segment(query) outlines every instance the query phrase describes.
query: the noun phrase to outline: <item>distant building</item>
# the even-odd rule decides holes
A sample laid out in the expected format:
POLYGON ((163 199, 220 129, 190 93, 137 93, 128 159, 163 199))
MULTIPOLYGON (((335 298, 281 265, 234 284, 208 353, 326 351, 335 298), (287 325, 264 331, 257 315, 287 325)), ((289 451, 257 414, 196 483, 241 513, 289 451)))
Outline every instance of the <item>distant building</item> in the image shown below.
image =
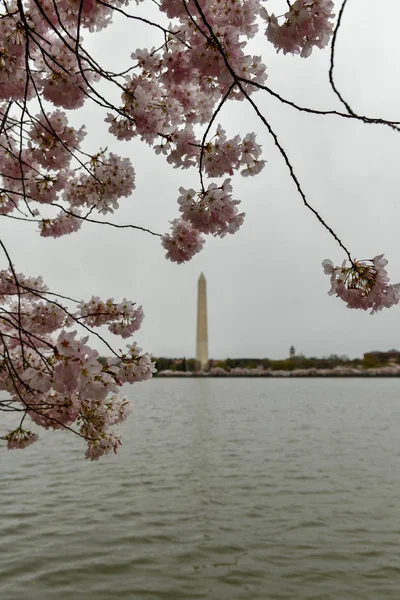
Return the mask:
POLYGON ((290 358, 296 357, 295 356, 295 349, 293 345, 290 348, 290 358))
POLYGON ((364 354, 364 361, 369 361, 373 360, 377 363, 383 363, 381 364, 390 363, 400 363, 400 352, 393 349, 386 352, 376 351, 369 352, 364 354))

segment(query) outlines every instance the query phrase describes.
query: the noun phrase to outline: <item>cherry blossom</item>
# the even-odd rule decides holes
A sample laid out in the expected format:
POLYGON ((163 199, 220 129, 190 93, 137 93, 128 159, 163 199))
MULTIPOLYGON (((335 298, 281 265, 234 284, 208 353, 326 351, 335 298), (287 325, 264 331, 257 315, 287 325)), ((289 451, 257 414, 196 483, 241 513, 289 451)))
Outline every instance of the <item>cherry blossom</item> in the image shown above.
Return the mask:
POLYGON ((39 225, 40 233, 42 237, 52 237, 56 238, 78 231, 81 227, 83 221, 73 215, 75 214, 79 214, 75 209, 74 213, 70 213, 60 212, 58 216, 52 219, 43 219, 39 225))
POLYGON ((121 383, 132 383, 145 380, 151 377, 154 372, 156 372, 155 365, 151 360, 151 357, 146 353, 142 354, 142 349, 137 346, 136 342, 127 346, 128 350, 127 353, 122 353, 122 361, 118 373, 118 377, 121 383))
MULTIPOLYGON (((0 273, 0 295, 2 306, 2 325, 0 341, 0 389, 8 392, 14 405, 38 426, 54 430, 69 427, 88 442, 86 457, 94 461, 107 452, 116 452, 122 442, 111 428, 124 420, 131 410, 126 397, 119 397, 118 392, 123 382, 134 383, 148 379, 155 370, 151 357, 139 349, 136 344, 129 344, 127 350, 104 363, 99 361, 99 353, 88 345, 90 335, 79 336, 77 330, 71 331, 71 326, 84 326, 86 331, 91 328, 107 325, 113 334, 126 339, 139 329, 143 318, 143 312, 141 307, 126 299, 119 303, 110 298, 105 302, 94 296, 87 302, 78 303, 74 312, 58 301, 52 301, 41 278, 25 278, 11 269, 0 273)), ((7 442, 8 448, 23 448, 37 440, 38 434, 23 431, 20 427, 3 437, 7 442)))
POLYGON ((105 303, 99 297, 92 297, 89 302, 81 302, 78 307, 79 309, 75 316, 91 327, 104 325, 110 323, 109 328, 111 332, 124 338, 130 337, 133 333, 139 329, 144 317, 143 309, 125 298, 119 303, 115 303, 113 299, 108 299, 105 303))
POLYGON ((171 223, 172 234, 165 234, 162 238, 162 244, 167 251, 166 257, 172 261, 180 264, 189 260, 204 247, 204 239, 201 235, 198 229, 194 228, 191 224, 180 219, 174 219, 171 223))
POLYGON ((388 262, 381 254, 370 260, 364 261, 355 261, 347 268, 345 260, 340 267, 335 267, 329 259, 324 260, 322 264, 325 273, 331 276, 331 288, 329 292, 330 296, 335 294, 347 303, 347 307, 352 308, 359 308, 365 310, 371 309, 371 314, 375 313, 383 308, 389 308, 394 305, 399 303, 400 297, 400 284, 390 285, 388 276, 385 268, 388 262))
POLYGON ((63 199, 73 207, 86 206, 89 208, 95 208, 101 213, 105 214, 110 212, 114 212, 119 206, 118 201, 120 197, 127 197, 131 194, 135 187, 134 181, 135 175, 129 159, 122 159, 111 152, 107 158, 104 150, 92 158, 89 167, 89 173, 81 173, 79 178, 70 178, 64 186, 63 199))
POLYGON ((44 168, 54 170, 58 170, 66 168, 69 164, 73 156, 73 150, 79 147, 86 134, 84 125, 78 131, 69 125, 67 116, 65 112, 58 110, 53 113, 44 114, 37 114, 29 132, 30 139, 28 143, 29 152, 32 158, 44 168))
POLYGON ((15 429, 15 430, 8 432, 4 439, 7 441, 7 449, 23 449, 27 447, 33 443, 38 440, 38 435, 26 430, 20 428, 15 429))
POLYGON ((230 195, 232 188, 230 184, 231 179, 226 179, 220 187, 213 183, 208 186, 207 190, 197 193, 192 189, 187 190, 182 187, 179 190, 181 195, 178 199, 183 220, 190 222, 193 227, 204 233, 213 235, 223 237, 228 233, 233 234, 239 229, 243 222, 245 213, 239 213, 237 207, 240 201, 232 199, 230 195))
POLYGON ((259 159, 261 152, 261 146, 256 143, 256 138, 255 134, 247 134, 243 140, 238 135, 231 139, 227 138, 225 129, 218 125, 214 140, 206 144, 203 160, 204 169, 209 177, 220 177, 226 174, 233 175, 235 170, 239 170, 242 165, 247 167, 242 171, 242 175, 247 176, 259 173, 265 165, 265 161, 259 159))
POLYGON ((264 7, 260 11, 261 16, 268 22, 266 33, 268 40, 272 42, 278 51, 282 50, 284 54, 288 53, 299 54, 303 57, 308 57, 311 53, 314 46, 324 48, 328 43, 333 32, 333 24, 332 20, 335 15, 332 12, 334 5, 332 0, 296 0, 290 7, 289 11, 284 14, 285 20, 280 26, 278 19, 272 12, 270 15, 264 7))

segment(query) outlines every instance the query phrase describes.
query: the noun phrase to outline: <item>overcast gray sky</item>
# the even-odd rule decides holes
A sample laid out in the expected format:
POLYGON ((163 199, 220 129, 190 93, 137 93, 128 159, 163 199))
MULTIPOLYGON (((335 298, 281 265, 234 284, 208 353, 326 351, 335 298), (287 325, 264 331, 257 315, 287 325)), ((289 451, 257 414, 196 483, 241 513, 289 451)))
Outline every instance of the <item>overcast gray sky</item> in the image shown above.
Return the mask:
MULTIPOLYGON (((140 232, 85 224, 80 232, 56 240, 39 238, 35 225, 3 220, 3 237, 18 270, 30 275, 42 274, 52 290, 87 300, 92 294, 119 299, 126 297, 143 305, 146 318, 136 338, 143 348, 157 356, 194 356, 197 280, 203 270, 208 283, 209 345, 211 357, 286 357, 291 344, 306 355, 322 356, 334 353, 358 356, 372 349, 400 348, 399 305, 375 315, 347 309, 341 300, 328 296, 329 278, 322 272, 321 261, 327 257, 339 265, 345 257, 341 249, 304 206, 273 141, 246 103, 231 103, 223 109, 219 120, 231 135, 256 131, 267 165, 259 176, 244 179, 237 175, 233 180, 234 192, 247 216, 239 233, 220 239, 207 238, 206 248, 185 266, 166 262, 159 239, 140 232)), ((389 261, 388 270, 393 283, 400 282, 400 251, 398 238, 400 175, 400 136, 388 128, 364 125, 335 117, 303 115, 261 92, 253 96, 284 145, 310 203, 319 211, 356 258, 369 258, 383 252, 389 261)), ((372 0, 351 0, 338 39, 335 76, 340 89, 356 112, 400 121, 400 80, 398 36, 400 8, 398 0, 386 0, 378 5, 372 0), (378 28, 377 19, 385 23, 378 28)), ((120 142, 108 134, 103 111, 90 104, 73 114, 73 123, 88 126, 83 148, 89 153, 107 145, 113 151, 130 157, 136 172, 136 189, 131 198, 121 200, 121 208, 113 217, 115 222, 142 225, 161 233, 168 231, 170 220, 178 215, 178 186, 198 188, 197 170, 181 171, 172 168, 140 141, 120 142)), ((319 109, 341 108, 328 82, 329 50, 315 50, 308 59, 278 55, 263 35, 253 42, 253 52, 262 54, 268 69, 268 85, 289 99, 319 109)), ((120 71, 131 65, 130 53, 138 48, 163 42, 153 30, 117 19, 114 25, 90 42, 107 67, 120 71)), ((269 10, 278 12, 285 2, 270 0, 269 10)), ((130 9, 147 14, 149 3, 130 9)))

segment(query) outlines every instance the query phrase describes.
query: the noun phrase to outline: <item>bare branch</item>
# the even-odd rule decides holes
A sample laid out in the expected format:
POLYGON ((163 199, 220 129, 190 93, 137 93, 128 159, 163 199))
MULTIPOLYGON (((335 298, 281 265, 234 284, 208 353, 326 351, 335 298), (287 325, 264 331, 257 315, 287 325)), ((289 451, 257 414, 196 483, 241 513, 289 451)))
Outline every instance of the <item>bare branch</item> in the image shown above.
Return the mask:
POLYGON ((343 0, 343 3, 339 11, 338 18, 333 34, 331 46, 330 66, 329 73, 329 81, 331 85, 332 89, 340 101, 345 107, 350 115, 355 116, 354 112, 350 106, 344 99, 340 93, 334 81, 333 75, 335 54, 337 37, 338 32, 341 25, 342 19, 343 14, 348 0, 343 0))

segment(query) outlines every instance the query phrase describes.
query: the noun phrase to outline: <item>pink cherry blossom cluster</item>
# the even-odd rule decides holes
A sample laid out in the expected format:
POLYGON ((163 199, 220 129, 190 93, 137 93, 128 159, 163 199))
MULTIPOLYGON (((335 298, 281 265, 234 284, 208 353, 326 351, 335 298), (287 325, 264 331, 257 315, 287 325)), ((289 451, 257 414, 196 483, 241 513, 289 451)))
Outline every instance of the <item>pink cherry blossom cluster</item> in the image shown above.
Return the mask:
MULTIPOLYGON (((119 139, 126 140, 136 136, 154 147, 156 153, 165 155, 168 162, 177 168, 198 167, 201 159, 203 169, 209 177, 221 177, 240 169, 243 176, 255 175, 261 171, 265 163, 261 158, 261 148, 256 142, 254 133, 246 135, 243 140, 238 135, 229 140, 223 128, 218 126, 213 140, 206 143, 202 153, 202 138, 196 135, 194 126, 209 123, 217 103, 232 85, 232 77, 220 51, 222 49, 233 70, 241 76, 261 84, 266 81, 266 68, 259 56, 253 56, 245 52, 247 40, 255 35, 258 29, 259 0, 227 2, 199 1, 200 11, 196 3, 166 0, 159 7, 170 18, 178 20, 178 25, 170 25, 171 36, 161 49, 139 49, 132 53, 132 59, 136 61, 137 71, 127 77, 125 90, 122 94, 122 108, 119 115, 108 113, 106 121, 110 124, 109 131, 119 139), (211 37, 203 18, 213 29, 216 39, 211 37)), ((233 201, 225 197, 225 206, 213 211, 206 211, 212 218, 207 217, 200 203, 197 207, 205 214, 200 218, 183 218, 190 221, 193 230, 200 224, 199 232, 224 235, 227 230, 232 233, 240 227, 244 214, 238 215, 233 201), (216 214, 222 214, 222 221, 217 224, 216 214)), ((180 263, 189 259, 203 247, 188 237, 189 245, 179 243, 172 246, 167 233, 162 239, 162 245, 168 244, 167 258, 180 263)), ((240 100, 244 97, 239 88, 233 86, 228 99, 240 100)), ((243 84, 249 94, 254 92, 254 86, 243 84)), ((216 198, 209 196, 210 205, 216 205, 216 198)))
POLYGON ((10 296, 20 294, 29 299, 33 300, 38 297, 37 293, 44 293, 48 291, 48 287, 45 285, 41 276, 35 278, 33 277, 27 277, 20 273, 14 275, 9 269, 0 271, 0 302, 6 302, 9 300, 10 296))
POLYGON ((171 234, 167 233, 162 236, 162 244, 167 251, 166 255, 168 259, 179 264, 188 261, 197 253, 201 250, 204 244, 204 239, 201 235, 198 229, 196 229, 189 223, 181 219, 176 219, 171 222, 171 234))
POLYGON ((279 25, 278 18, 272 13, 270 15, 264 7, 260 11, 261 16, 268 22, 266 33, 268 40, 272 42, 278 51, 282 50, 284 54, 288 53, 299 54, 303 57, 308 57, 312 52, 313 47, 323 48, 328 44, 333 32, 333 24, 332 20, 335 15, 332 12, 334 5, 332 0, 296 0, 290 7, 289 11, 284 14, 285 21, 279 25))
POLYGON ((141 326, 144 317, 143 308, 124 298, 122 302, 118 304, 111 298, 104 302, 98 297, 92 297, 89 302, 81 302, 78 306, 78 312, 73 316, 90 327, 100 326, 110 323, 108 328, 111 332, 124 338, 131 337, 141 326))
POLYGON ((207 190, 197 193, 192 189, 187 190, 183 187, 179 188, 181 195, 178 199, 183 220, 188 221, 195 229, 206 234, 223 237, 228 233, 233 234, 239 229, 244 220, 245 213, 239 213, 237 207, 240 201, 235 200, 231 197, 232 187, 230 184, 231 179, 226 179, 220 187, 213 183, 208 186, 207 190))
POLYGON ((44 115, 39 113, 33 121, 29 132, 28 149, 26 158, 30 157, 42 167, 46 169, 57 171, 68 168, 73 155, 73 151, 79 148, 80 144, 86 135, 84 125, 78 131, 69 125, 66 113, 57 109, 55 112, 44 115))
POLYGON ((77 231, 82 225, 80 208, 83 207, 90 211, 96 210, 103 215, 118 209, 120 198, 130 196, 135 187, 135 173, 129 160, 103 150, 81 163, 81 168, 72 170, 70 164, 85 134, 83 128, 76 130, 68 125, 66 114, 60 111, 43 116, 36 115, 29 133, 29 139, 26 147, 19 150, 15 140, 8 134, 0 134, 0 144, 5 150, 0 156, 0 171, 3 189, 0 199, 0 214, 9 214, 22 208, 28 206, 33 218, 42 216, 39 228, 42 237, 57 237, 77 231), (37 205, 53 205, 62 207, 62 211, 54 217, 43 216, 37 205), (31 207, 33 202, 37 203, 35 208, 31 207))
POLYGON ((205 146, 204 159, 204 169, 209 177, 221 177, 227 174, 231 175, 242 166, 247 167, 242 171, 242 175, 246 176, 258 174, 265 167, 265 160, 259 160, 261 153, 261 146, 256 143, 256 138, 255 134, 247 134, 242 141, 239 135, 231 139, 227 138, 225 129, 218 125, 214 141, 209 143, 205 146))
MULTIPOLYGON (((108 325, 111 332, 124 338, 130 337, 140 327, 143 317, 142 309, 126 299, 119 303, 110 298, 105 302, 94 296, 89 302, 79 302, 74 313, 57 300, 52 300, 41 279, 25 278, 10 270, 0 272, 1 331, 0 342, 0 390, 7 391, 13 403, 37 425, 49 429, 60 429, 71 428, 86 440, 88 445, 86 457, 95 460, 105 453, 112 451, 116 452, 121 442, 110 427, 124 420, 130 410, 129 401, 117 395, 121 384, 143 381, 151 377, 155 370, 151 357, 134 344, 129 344, 125 352, 116 354, 105 362, 99 362, 99 353, 87 344, 89 336, 79 338, 77 332, 71 327, 82 326, 86 329, 108 325)), ((26 447, 37 440, 38 436, 20 426, 3 436, 9 449, 26 447)))
POLYGON ((81 228, 82 220, 72 215, 79 214, 75 208, 74 213, 68 213, 62 212, 56 217, 52 219, 43 219, 39 224, 40 233, 42 237, 53 237, 55 238, 78 231, 81 228))
POLYGON ((155 371, 154 363, 151 361, 151 357, 147 354, 142 354, 142 350, 135 342, 127 346, 127 352, 121 354, 121 361, 119 373, 119 377, 123 383, 133 383, 149 379, 155 371))
MULTIPOLYGON (((85 127, 75 128, 70 125, 65 111, 81 108, 90 98, 105 107, 109 131, 121 141, 139 137, 176 168, 201 167, 210 178, 232 175, 239 170, 244 177, 259 174, 265 164, 254 133, 231 137, 218 125, 213 137, 204 143, 197 126, 209 123, 220 100, 244 100, 243 89, 251 95, 257 88, 242 80, 242 91, 231 73, 258 84, 264 83, 267 76, 262 57, 247 52, 247 43, 259 30, 260 0, 198 0, 191 2, 176 0, 163 0, 159 5, 160 14, 169 20, 164 42, 160 47, 137 49, 130 54, 134 65, 123 76, 104 71, 85 46, 84 34, 104 29, 111 24, 114 11, 136 3, 130 0, 61 0, 55 4, 52 0, 10 0, 2 9, 0 24, 0 119, 7 125, 0 133, 0 175, 3 191, 0 197, 0 214, 7 215, 26 208, 33 219, 39 222, 39 234, 44 237, 59 237, 79 230, 86 216, 94 210, 104 215, 118 209, 120 199, 130 197, 135 187, 135 174, 130 160, 102 150, 86 153, 81 147, 85 134, 85 127), (96 90, 99 81, 113 82, 121 94, 121 105, 117 107, 96 90), (42 112, 35 115, 16 104, 37 98, 42 112), (54 112, 49 111, 44 100, 56 107, 54 112), (54 214, 52 204, 63 209, 54 214)), ((331 18, 331 3, 326 0, 294 3, 286 17, 288 23, 300 23, 304 37, 307 27, 313 33, 312 43, 319 44, 324 24, 331 18)), ((225 195, 225 208, 204 211, 202 203, 196 204, 203 216, 190 218, 193 231, 200 224, 199 231, 220 234, 237 230, 243 219, 225 195), (210 217, 211 228, 203 224, 205 211, 210 217), (217 226, 216 214, 224 215, 217 226)), ((196 242, 189 251, 189 245, 177 244, 167 257, 181 263, 200 250, 204 243, 196 242)), ((207 191, 208 198, 213 206, 218 202, 207 191)))
MULTIPOLYGON (((255 133, 247 134, 243 139, 238 135, 228 140, 225 129, 218 125, 213 139, 206 143, 203 150, 202 166, 209 177, 221 177, 227 174, 233 175, 236 170, 245 167, 241 172, 242 176, 256 175, 265 167, 265 161, 260 159, 261 153, 261 147, 256 141, 255 133)), ((177 168, 186 168, 199 165, 201 154, 201 143, 195 136, 193 127, 189 126, 184 131, 176 131, 161 143, 154 147, 157 154, 161 153, 167 156, 167 161, 177 168)))
POLYGON ((134 181, 135 173, 128 158, 123 159, 112 153, 107 157, 103 151, 96 156, 92 158, 88 173, 82 173, 76 178, 70 178, 64 187, 63 198, 72 207, 86 206, 89 208, 95 207, 99 212, 105 214, 119 208, 118 199, 121 197, 128 197, 132 192, 135 187, 134 181))
POLYGON ((134 172, 129 160, 101 150, 89 155, 80 149, 85 134, 84 127, 77 129, 69 125, 67 114, 59 109, 53 112, 47 109, 46 101, 57 107, 69 110, 80 108, 95 91, 93 87, 102 76, 101 70, 82 46, 78 52, 76 36, 85 29, 92 31, 101 29, 111 23, 113 8, 128 4, 130 0, 112 0, 104 4, 95 0, 62 0, 56 4, 50 0, 13 0, 2 4, 0 15, 0 120, 2 124, 0 135, 0 176, 2 191, 0 198, 0 214, 7 214, 28 208, 30 216, 39 218, 41 236, 57 237, 76 231, 83 224, 68 213, 77 214, 75 209, 82 207, 102 213, 112 212, 116 209, 120 198, 130 196, 134 188, 134 172), (43 214, 41 205, 50 205, 57 203, 68 212, 57 216, 47 213, 43 214), (34 116, 26 104, 32 98, 38 98, 41 112, 34 116))
MULTIPOLYGON (((75 28, 77 21, 77 16, 80 11, 80 27, 87 29, 91 32, 103 29, 111 23, 113 14, 112 7, 121 8, 128 5, 130 0, 109 0, 105 3, 94 0, 57 0, 57 8, 58 12, 62 17, 63 24, 75 28)), ((42 5, 45 5, 47 14, 51 15, 53 23, 57 24, 57 15, 51 0, 41 0, 42 5)), ((142 0, 135 0, 135 4, 139 4, 142 0)))
POLYGON ((322 265, 326 274, 330 275, 331 283, 330 295, 336 295, 346 302, 348 308, 357 308, 365 310, 371 309, 371 314, 375 313, 383 308, 389 308, 394 305, 399 303, 400 297, 400 284, 390 285, 386 269, 387 261, 381 254, 371 260, 365 261, 355 261, 347 268, 345 260, 341 267, 334 267, 333 262, 327 259, 323 261, 322 265))
POLYGON ((91 85, 98 79, 98 75, 91 70, 86 70, 84 74, 81 72, 77 56, 66 38, 58 38, 51 40, 51 52, 50 56, 42 56, 38 61, 38 67, 47 71, 41 81, 41 91, 43 98, 56 106, 60 106, 67 109, 75 109, 83 106, 88 95, 91 85))
POLYGON ((4 438, 7 442, 8 449, 23 449, 27 447, 33 443, 38 440, 38 435, 31 432, 32 431, 24 430, 21 427, 9 432, 4 438))

